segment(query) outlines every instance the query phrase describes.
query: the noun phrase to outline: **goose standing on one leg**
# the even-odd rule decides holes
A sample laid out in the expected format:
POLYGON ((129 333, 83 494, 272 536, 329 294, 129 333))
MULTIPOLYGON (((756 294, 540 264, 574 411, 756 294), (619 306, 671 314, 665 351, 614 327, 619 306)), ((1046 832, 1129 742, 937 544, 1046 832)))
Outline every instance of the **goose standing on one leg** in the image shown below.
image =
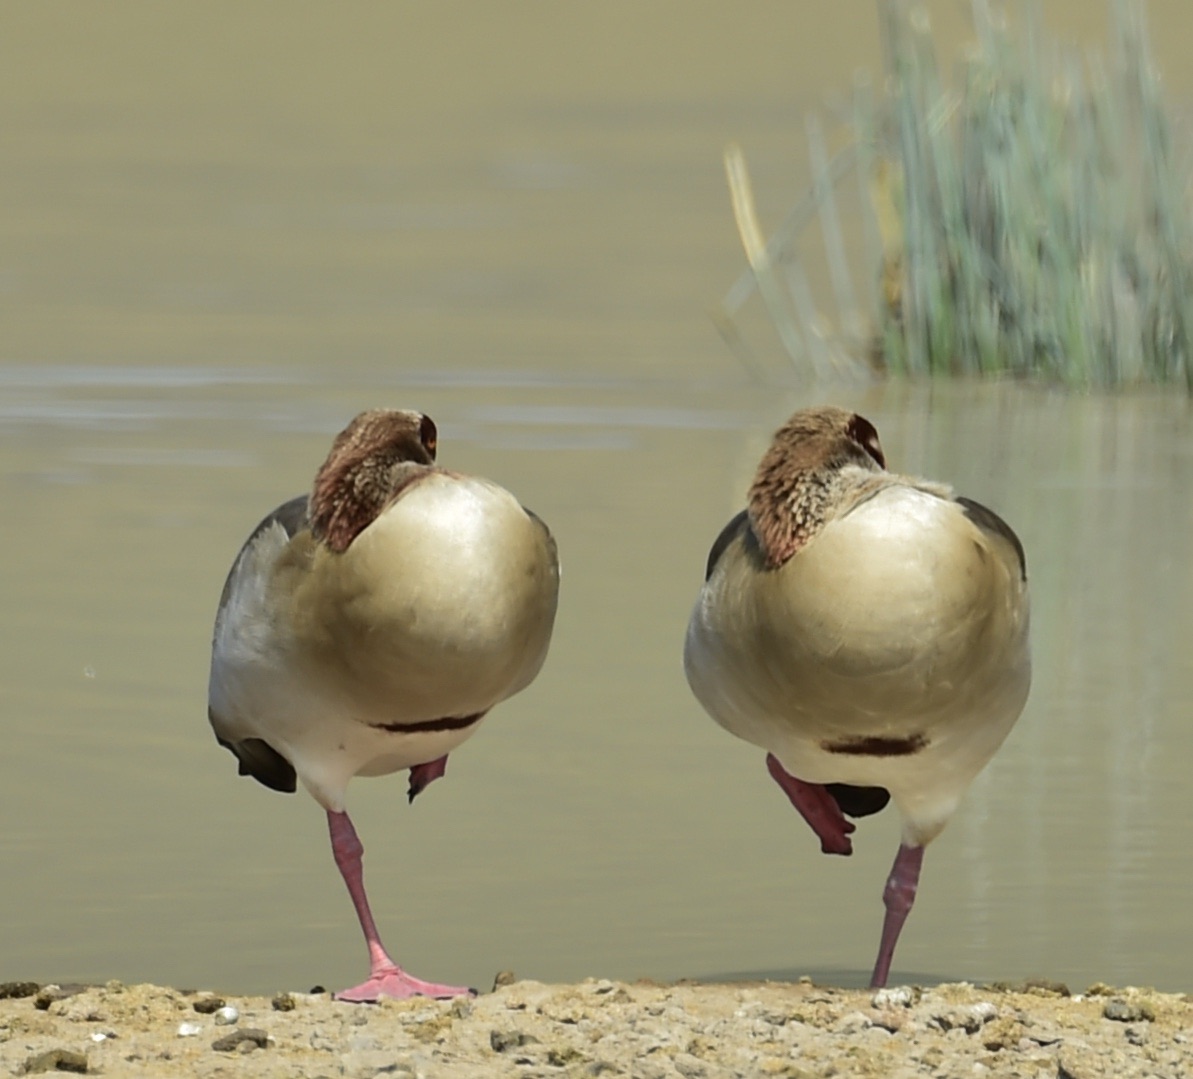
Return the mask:
POLYGON ((560 577, 555 544, 546 526, 496 483, 436 467, 436 427, 429 418, 413 411, 373 410, 359 414, 335 440, 309 495, 286 502, 261 522, 240 551, 227 578, 216 617, 209 688, 209 717, 219 742, 237 755, 241 772, 276 790, 292 792, 300 781, 326 811, 334 855, 366 937, 371 967, 369 980, 336 996, 344 1001, 372 1001, 384 996, 455 996, 470 990, 413 979, 394 962, 383 947, 367 901, 362 872, 363 849, 344 806, 348 780, 409 769, 409 800, 444 773, 447 755, 473 733, 490 708, 529 685, 544 662, 554 621, 560 577))
POLYGON ((892 797, 903 818, 902 842, 884 892, 886 913, 872 985, 885 986, 898 936, 914 900, 924 848, 944 827, 967 787, 1002 743, 1024 707, 1030 686, 1025 552, 1013 531, 995 513, 940 484, 887 472, 876 430, 866 419, 837 408, 818 407, 796 412, 776 434, 750 488, 748 507, 728 524, 711 548, 705 582, 689 623, 684 658, 687 678, 700 704, 728 731, 766 750, 768 771, 816 833, 825 853, 850 854, 853 824, 845 819, 877 812, 892 797))

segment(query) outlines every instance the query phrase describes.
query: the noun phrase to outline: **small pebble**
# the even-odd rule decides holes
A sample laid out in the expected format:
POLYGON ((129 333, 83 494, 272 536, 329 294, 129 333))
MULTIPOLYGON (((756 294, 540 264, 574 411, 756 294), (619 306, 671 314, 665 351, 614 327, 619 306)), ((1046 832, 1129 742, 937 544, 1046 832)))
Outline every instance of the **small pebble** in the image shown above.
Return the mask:
POLYGON ((339 1053, 339 1046, 336 1040, 327 1036, 317 1029, 311 1033, 309 1040, 311 1048, 317 1051, 335 1053, 339 1053))
POLYGON ((848 1034, 857 1033, 871 1027, 873 1023, 869 1017, 860 1011, 853 1011, 842 1016, 833 1026, 833 1030, 838 1033, 848 1034))
POLYGON ((214 1012, 214 1020, 217 1025, 231 1025, 238 1021, 240 1014, 237 1007, 225 1005, 214 1012))
POLYGON ((633 1079, 672 1079, 676 1073, 674 1069, 670 1064, 658 1059, 647 1057, 636 1062, 632 1075, 633 1079))
POLYGON ((979 1001, 970 1006, 972 1012, 984 1024, 989 1022, 998 1017, 999 1012, 997 1006, 988 1001, 979 1001))
POLYGON ((467 1019, 472 1013, 474 1009, 474 1004, 472 998, 466 997, 457 997, 452 999, 451 1005, 448 1010, 448 1014, 454 1019, 467 1019))
POLYGON ((907 1019, 904 1012, 890 1009, 877 1010, 872 1019, 874 1027, 890 1033, 894 1033, 905 1030, 909 1033, 916 1029, 915 1024, 907 1019))
POLYGON ((693 1055, 686 1053, 678 1053, 673 1060, 673 1066, 678 1073, 686 1079, 704 1079, 708 1074, 708 1067, 706 1063, 693 1055))
POLYGON ((60 986, 53 983, 42 987, 36 994, 34 998, 34 1005, 37 1009, 45 1011, 55 1002, 64 998, 69 995, 62 990, 60 986))
POLYGON ((84 1074, 89 1070, 86 1055, 70 1050, 58 1048, 37 1055, 26 1060, 24 1067, 25 1074, 31 1074, 55 1071, 84 1074))
POLYGON ((275 1011, 284 1012, 294 1011, 297 1002, 292 994, 285 992, 280 992, 273 997, 271 1001, 271 1006, 275 1011))
POLYGON ((253 1028, 243 1028, 235 1031, 216 1040, 212 1044, 212 1048, 221 1052, 244 1051, 252 1050, 240 1050, 241 1044, 250 1043, 255 1048, 265 1048, 268 1044, 268 1036, 264 1030, 253 1028))
POLYGON ((501 970, 495 976, 493 986, 494 991, 499 988, 514 984, 517 980, 515 973, 510 970, 501 970))
POLYGON ((193 1010, 201 1014, 212 1014, 225 1006, 226 1002, 222 997, 212 995, 199 997, 192 1004, 193 1010))
POLYGON ((1152 1021, 1155 1017, 1152 1009, 1144 1003, 1133 1001, 1129 1001, 1116 997, 1108 1001, 1103 1008, 1104 1017, 1111 1020, 1121 1022, 1134 1022, 1142 1020, 1152 1021))
POLYGON ((929 1024, 943 1031, 961 1030, 969 1034, 977 1033, 983 1025, 997 1017, 999 1010, 989 1001, 980 1001, 970 1005, 959 1006, 934 1012, 929 1016, 929 1024))
POLYGON ((521 1032, 515 1030, 503 1031, 493 1029, 490 1033, 489 1042, 494 1052, 503 1053, 512 1048, 522 1047, 527 1041, 527 1036, 521 1032))
POLYGON ((1023 991, 1030 994, 1059 996, 1066 997, 1071 996, 1071 991, 1066 983, 1048 978, 1037 977, 1027 979, 1023 984, 1023 991))
POLYGON ((178 1026, 177 1033, 179 1037, 188 1037, 198 1035, 202 1029, 201 1025, 193 1022, 183 1022, 178 1026))
POLYGON ((37 994, 41 987, 37 982, 29 982, 12 981, 0 983, 0 999, 11 999, 28 997, 37 994))

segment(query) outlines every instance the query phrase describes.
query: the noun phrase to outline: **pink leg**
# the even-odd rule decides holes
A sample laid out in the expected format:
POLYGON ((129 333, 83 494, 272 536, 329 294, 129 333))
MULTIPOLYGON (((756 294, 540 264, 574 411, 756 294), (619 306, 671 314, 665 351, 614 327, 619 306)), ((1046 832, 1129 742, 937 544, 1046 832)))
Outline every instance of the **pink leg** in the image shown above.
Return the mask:
POLYGON ((769 773, 820 839, 822 852, 845 855, 852 855, 852 845, 848 837, 855 829, 855 825, 847 820, 831 794, 821 785, 807 783, 789 775, 772 753, 767 755, 767 765, 769 773))
POLYGON ((333 854, 351 897, 367 942, 371 969, 369 979, 360 985, 337 993, 335 999, 352 1002, 375 1002, 384 997, 405 998, 417 995, 444 998, 473 994, 471 989, 425 982, 408 975, 391 959, 381 942, 366 896, 362 868, 363 847, 347 813, 327 811, 333 854))
POLYGON ((886 910, 878 956, 870 984, 872 988, 880 988, 886 985, 895 948, 903 925, 914 903, 925 847, 901 844, 884 890, 884 902, 886 910))
POLYGON ((444 776, 446 770, 447 754, 435 760, 410 767, 409 772, 408 801, 410 804, 431 782, 444 776))

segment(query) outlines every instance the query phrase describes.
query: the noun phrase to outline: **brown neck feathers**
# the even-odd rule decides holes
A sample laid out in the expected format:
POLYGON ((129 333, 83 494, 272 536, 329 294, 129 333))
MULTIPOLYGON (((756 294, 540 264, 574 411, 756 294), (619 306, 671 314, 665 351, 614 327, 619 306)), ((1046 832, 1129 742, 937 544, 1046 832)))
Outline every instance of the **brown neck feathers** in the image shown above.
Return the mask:
POLYGON ((874 427, 863 418, 837 408, 821 407, 796 412, 777 433, 761 461, 748 495, 748 510, 751 527, 757 537, 768 568, 778 568, 807 544, 847 500, 849 491, 856 486, 856 471, 850 476, 849 467, 879 473, 886 464, 874 427))
POLYGON ((427 474, 434 462, 437 439, 435 424, 427 417, 412 411, 372 410, 359 414, 336 438, 326 459, 316 475, 310 503, 311 530, 316 539, 338 554, 346 551, 358 534, 370 525, 400 491, 427 474))

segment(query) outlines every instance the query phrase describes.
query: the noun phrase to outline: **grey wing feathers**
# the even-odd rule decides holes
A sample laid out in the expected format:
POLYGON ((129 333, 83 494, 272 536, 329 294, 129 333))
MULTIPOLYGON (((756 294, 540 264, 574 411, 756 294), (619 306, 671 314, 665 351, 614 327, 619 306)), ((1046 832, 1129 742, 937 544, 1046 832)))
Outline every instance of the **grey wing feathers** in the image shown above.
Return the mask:
POLYGON ((980 503, 967 498, 958 496, 955 501, 962 506, 967 517, 982 530, 999 535, 1011 545, 1017 554, 1022 580, 1027 581, 1025 552, 1021 542, 1011 527, 996 513, 980 503))
POLYGON ((742 510, 727 523, 717 537, 710 550, 707 562, 705 580, 710 579, 717 563, 726 549, 743 530, 749 528, 748 519, 748 511, 742 510))
MULTIPOLYGON (((217 741, 237 757, 239 775, 249 775, 270 789, 285 793, 294 793, 297 787, 296 771, 284 757, 263 740, 252 738, 231 742, 217 735, 217 741)), ((302 494, 279 506, 256 526, 239 551, 224 584, 218 609, 222 612, 230 597, 233 581, 241 561, 254 542, 266 529, 278 523, 291 538, 308 526, 308 497, 302 494)), ((215 728, 215 720, 209 708, 209 719, 215 728)))
POLYGON ((527 507, 521 506, 523 510, 527 515, 542 532, 545 538, 550 554, 551 560, 556 567, 558 567, 558 559, 557 544, 549 528, 543 520, 535 513, 527 507))
POLYGON ((242 559, 254 541, 261 533, 274 524, 280 524, 291 538, 309 525, 308 508, 308 496, 301 494, 281 505, 259 522, 240 549, 225 580, 221 594, 218 609, 222 611, 230 596, 232 582, 242 559))

